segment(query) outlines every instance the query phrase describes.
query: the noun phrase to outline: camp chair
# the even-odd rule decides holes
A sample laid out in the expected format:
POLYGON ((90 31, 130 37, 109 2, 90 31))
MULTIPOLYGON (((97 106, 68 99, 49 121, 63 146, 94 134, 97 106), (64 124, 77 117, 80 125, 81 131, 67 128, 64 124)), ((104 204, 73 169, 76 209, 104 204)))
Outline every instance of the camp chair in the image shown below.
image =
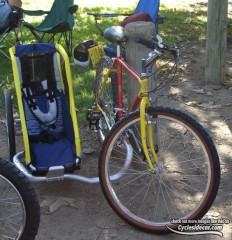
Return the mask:
POLYGON ((37 26, 34 26, 33 24, 26 22, 23 23, 23 26, 27 27, 32 33, 35 37, 38 42, 55 42, 55 36, 57 36, 56 42, 59 43, 62 38, 64 39, 68 54, 70 56, 72 52, 72 30, 74 26, 74 18, 73 14, 77 11, 78 6, 73 4, 75 2, 72 0, 55 0, 50 10, 51 11, 46 11, 40 10, 36 11, 24 10, 23 11, 25 15, 34 16, 39 16, 47 14, 43 21, 37 26))
POLYGON ((142 20, 147 21, 151 21, 155 23, 156 29, 156 33, 158 33, 158 23, 163 23, 163 21, 165 17, 161 16, 158 15, 160 3, 160 0, 148 0, 150 1, 144 0, 140 0, 138 3, 134 13, 130 14, 131 13, 126 14, 108 13, 104 14, 100 13, 87 13, 88 15, 92 15, 94 16, 96 25, 101 34, 102 35, 103 35, 103 31, 99 25, 98 21, 100 17, 114 17, 125 16, 126 18, 120 23, 119 24, 124 27, 127 23, 141 20, 140 16, 142 16, 142 20), (145 15, 143 16, 141 15, 137 17, 134 15, 142 14, 140 13, 146 14, 150 17, 148 17, 145 15))
POLYGON ((159 13, 160 0, 149 0, 151 1, 144 0, 140 0, 135 10, 134 14, 143 13, 148 13, 150 16, 153 22, 155 23, 156 27, 156 33, 158 33, 158 24, 159 22, 162 23, 164 18, 163 16, 159 16, 158 11, 159 13))
MULTIPOLYGON (((21 43, 20 36, 19 38, 20 25, 22 18, 22 12, 19 10, 14 10, 10 13, 9 17, 9 21, 8 25, 3 28, 0 29, 0 45, 5 42, 10 46, 7 47, 12 47, 13 45, 21 43), (12 31, 14 35, 14 40, 13 42, 9 40, 9 35, 12 31)), ((0 52, 6 57, 9 59, 11 59, 10 58, 7 53, 5 53, 0 47, 0 52)))
MULTIPOLYGON (((159 23, 163 23, 165 17, 161 16, 159 16, 158 11, 159 13, 160 0, 140 0, 138 3, 134 13, 130 14, 125 14, 109 13, 105 14, 99 13, 88 13, 86 14, 94 16, 96 26, 102 36, 104 35, 104 31, 101 28, 98 21, 101 17, 115 17, 124 16, 126 17, 123 21, 119 23, 120 26, 125 27, 128 23, 132 22, 141 21, 145 21, 154 22, 156 30, 156 35, 158 32, 158 25, 159 23)), ((116 51, 115 46, 111 45, 107 46, 104 47, 104 48, 106 55, 110 56, 111 57, 115 57, 116 55, 116 51)))
MULTIPOLYGON (((61 45, 52 43, 36 43, 34 44, 22 45, 16 46, 10 49, 10 53, 12 61, 14 80, 22 129, 24 144, 24 157, 27 167, 34 176, 59 173, 63 171, 65 173, 71 173, 78 167, 80 152, 80 142, 74 100, 69 59, 64 49, 61 45)), ((15 138, 11 134, 9 138, 15 138)))

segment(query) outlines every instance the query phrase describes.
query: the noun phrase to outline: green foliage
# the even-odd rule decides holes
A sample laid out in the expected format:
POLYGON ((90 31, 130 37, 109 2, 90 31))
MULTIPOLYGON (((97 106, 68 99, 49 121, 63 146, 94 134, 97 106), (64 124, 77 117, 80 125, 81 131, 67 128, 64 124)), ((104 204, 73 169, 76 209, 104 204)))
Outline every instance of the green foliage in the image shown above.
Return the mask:
POLYGON ((160 16, 166 16, 165 23, 159 26, 159 33, 167 43, 171 44, 174 42, 176 43, 192 39, 197 40, 202 40, 206 39, 207 16, 207 8, 201 8, 197 5, 192 6, 190 9, 169 9, 164 5, 160 5, 160 16))
POLYGON ((75 66, 75 64, 72 68, 73 82, 74 91, 74 95, 77 111, 78 109, 78 114, 80 119, 83 120, 85 116, 86 112, 86 110, 90 108, 93 104, 93 100, 94 96, 93 94, 94 84, 95 71, 94 69, 90 67, 86 68, 79 66, 75 66))

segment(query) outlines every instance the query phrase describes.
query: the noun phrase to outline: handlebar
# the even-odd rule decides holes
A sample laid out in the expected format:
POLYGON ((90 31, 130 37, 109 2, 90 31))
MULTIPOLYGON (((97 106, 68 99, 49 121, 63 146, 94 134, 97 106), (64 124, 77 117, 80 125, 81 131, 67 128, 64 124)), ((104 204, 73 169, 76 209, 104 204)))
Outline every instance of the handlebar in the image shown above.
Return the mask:
POLYGON ((104 17, 112 17, 125 16, 129 16, 132 14, 124 14, 110 13, 95 13, 87 12, 87 15, 91 15, 95 17, 95 18, 104 17))
POLYGON ((101 36, 103 36, 103 30, 100 26, 98 22, 98 20, 102 17, 112 17, 125 16, 129 16, 132 14, 125 14, 109 13, 95 13, 87 12, 87 15, 93 16, 95 21, 96 26, 99 31, 101 36))
POLYGON ((157 36, 152 38, 153 39, 146 39, 140 36, 135 36, 134 38, 134 42, 145 46, 148 48, 153 50, 149 55, 144 64, 145 67, 149 66, 152 63, 158 58, 163 55, 164 52, 168 52, 173 56, 175 61, 178 61, 179 59, 179 48, 175 45, 172 47, 167 46, 169 45, 164 44, 162 39, 158 34, 157 36))
POLYGON ((154 50, 154 49, 158 50, 162 52, 168 52, 172 55, 174 56, 178 56, 179 55, 179 51, 178 47, 174 45, 173 47, 169 47, 168 45, 164 44, 162 39, 158 34, 154 39, 154 37, 151 39, 146 39, 142 37, 138 36, 135 36, 134 38, 134 42, 145 46, 150 49, 154 50))

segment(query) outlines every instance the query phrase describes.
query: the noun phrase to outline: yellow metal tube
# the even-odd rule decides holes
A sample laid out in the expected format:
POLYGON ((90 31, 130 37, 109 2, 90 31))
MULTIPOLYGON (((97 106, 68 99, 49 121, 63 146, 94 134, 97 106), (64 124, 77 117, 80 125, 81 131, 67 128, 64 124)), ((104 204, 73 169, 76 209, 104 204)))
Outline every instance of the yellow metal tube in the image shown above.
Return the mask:
POLYGON ((69 59, 67 54, 64 49, 60 44, 56 44, 56 48, 63 58, 65 62, 65 67, 67 78, 69 91, 70 105, 70 112, 73 123, 74 132, 76 149, 77 155, 79 155, 80 157, 81 151, 81 144, 79 131, 77 118, 75 105, 74 100, 74 93, 73 89, 72 82, 71 72, 69 59))
POLYGON ((22 101, 22 96, 20 82, 20 78, 17 65, 17 60, 15 56, 15 47, 13 47, 9 49, 9 50, 12 63, 13 74, 14 78, 14 82, 17 96, 17 100, 18 104, 20 118, 22 130, 24 144, 25 152, 25 159, 27 164, 29 164, 31 161, 30 151, 29 144, 28 134, 27 129, 24 112, 24 109, 22 101))

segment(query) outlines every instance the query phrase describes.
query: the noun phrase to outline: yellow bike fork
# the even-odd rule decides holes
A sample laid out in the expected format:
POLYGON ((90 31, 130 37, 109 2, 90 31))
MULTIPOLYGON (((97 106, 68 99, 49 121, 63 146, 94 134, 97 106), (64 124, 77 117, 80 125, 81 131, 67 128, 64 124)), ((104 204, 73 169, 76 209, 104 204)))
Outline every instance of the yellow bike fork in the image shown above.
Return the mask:
POLYGON ((149 167, 149 171, 155 171, 154 164, 158 166, 158 158, 155 150, 154 137, 152 125, 147 117, 146 108, 151 106, 148 94, 148 79, 146 78, 141 80, 140 79, 141 88, 140 93, 139 93, 142 98, 142 100, 140 106, 140 124, 141 138, 143 151, 148 165, 149 167), (148 149, 150 149, 150 153, 149 154, 148 149), (150 156, 152 156, 152 160, 151 158, 150 156))

